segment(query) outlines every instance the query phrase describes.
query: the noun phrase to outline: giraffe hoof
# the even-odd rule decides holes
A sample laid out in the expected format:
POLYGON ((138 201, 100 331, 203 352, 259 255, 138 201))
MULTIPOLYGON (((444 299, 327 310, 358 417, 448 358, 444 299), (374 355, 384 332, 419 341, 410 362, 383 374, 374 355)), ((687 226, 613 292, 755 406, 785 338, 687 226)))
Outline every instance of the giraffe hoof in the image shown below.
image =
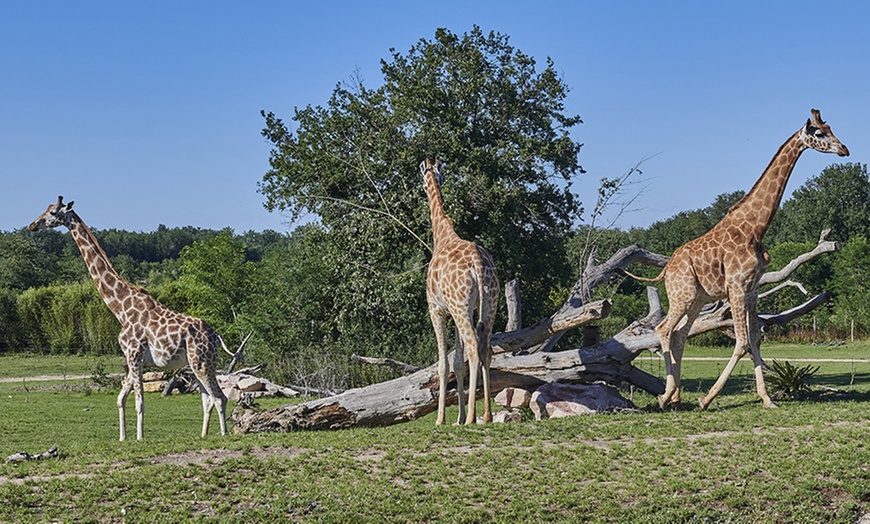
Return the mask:
POLYGON ((763 407, 769 409, 777 409, 778 407, 774 402, 770 401, 771 402, 765 403, 764 402, 763 407))
POLYGON ((703 411, 709 406, 709 403, 705 402, 705 400, 703 397, 698 399, 700 410, 703 411))

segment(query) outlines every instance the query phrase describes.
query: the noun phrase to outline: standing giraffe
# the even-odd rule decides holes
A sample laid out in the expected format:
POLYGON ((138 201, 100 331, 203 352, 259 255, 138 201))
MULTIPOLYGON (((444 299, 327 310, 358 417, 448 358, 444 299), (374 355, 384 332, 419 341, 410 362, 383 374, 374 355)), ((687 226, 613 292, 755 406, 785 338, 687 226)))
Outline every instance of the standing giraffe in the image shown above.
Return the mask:
POLYGON ((222 436, 226 433, 226 398, 217 382, 215 374, 219 346, 229 353, 218 334, 202 320, 172 311, 162 305, 141 288, 132 285, 115 271, 107 256, 88 227, 72 209, 74 201, 64 205, 60 195, 56 204, 51 204, 28 228, 31 232, 65 225, 80 251, 90 274, 103 300, 122 326, 118 338, 126 362, 127 372, 117 402, 120 420, 120 441, 126 439, 125 418, 125 404, 131 389, 135 392, 137 419, 137 440, 143 439, 143 393, 142 376, 143 364, 173 369, 189 363, 198 382, 202 396, 203 414, 202 438, 207 435, 211 409, 217 406, 222 436))
POLYGON ((765 407, 776 407, 768 395, 763 376, 763 362, 760 355, 760 332, 756 311, 759 280, 770 260, 761 242, 779 206, 788 180, 801 153, 809 147, 821 152, 849 156, 849 151, 833 134, 829 125, 822 121, 819 110, 811 109, 812 117, 782 145, 752 189, 730 209, 724 218, 706 234, 679 247, 673 254, 661 273, 652 280, 628 275, 639 280, 655 283, 664 279, 670 306, 667 316, 655 329, 660 338, 667 375, 665 393, 658 399, 661 407, 671 403, 677 408, 680 403, 680 365, 686 338, 703 305, 708 302, 726 298, 730 301, 736 344, 733 354, 721 375, 707 394, 699 399, 701 409, 706 409, 720 392, 739 359, 748 352, 752 353, 757 391, 765 407))
POLYGON ((447 316, 451 316, 454 320, 457 345, 454 360, 454 372, 457 382, 459 413, 457 423, 473 424, 476 420, 475 411, 478 373, 482 365, 484 404, 484 422, 492 422, 489 371, 492 354, 490 340, 499 293, 499 284, 495 266, 491 254, 483 247, 460 238, 454 230, 452 220, 444 213, 441 192, 444 176, 441 171, 443 164, 436 159, 434 163, 427 159, 420 164, 428 199, 434 244, 434 248, 427 275, 427 302, 438 346, 439 399, 436 425, 444 424, 448 371, 446 336, 447 316), (463 380, 465 375, 463 348, 469 360, 468 412, 466 418, 463 380), (474 310, 478 309, 478 322, 474 321, 474 310))

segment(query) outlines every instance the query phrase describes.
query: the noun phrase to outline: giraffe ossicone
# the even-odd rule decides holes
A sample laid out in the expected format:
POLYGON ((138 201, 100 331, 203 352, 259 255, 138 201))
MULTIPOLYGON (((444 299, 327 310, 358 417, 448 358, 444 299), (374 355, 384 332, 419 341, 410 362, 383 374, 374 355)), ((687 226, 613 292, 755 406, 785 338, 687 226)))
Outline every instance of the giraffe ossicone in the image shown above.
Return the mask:
POLYGON ((776 407, 767 392, 763 374, 763 361, 760 354, 760 329, 757 313, 758 283, 771 258, 762 245, 762 240, 780 204, 788 180, 800 155, 808 148, 848 157, 849 151, 833 134, 829 125, 822 121, 819 110, 813 109, 807 122, 782 145, 758 180, 746 195, 729 210, 724 218, 706 234, 677 248, 660 274, 655 279, 645 279, 626 273, 640 281, 655 282, 664 280, 669 304, 667 316, 655 329, 660 338, 667 376, 664 394, 658 398, 660 406, 680 405, 680 369, 684 346, 693 324, 705 303, 728 298, 730 303, 736 342, 733 354, 721 375, 707 394, 699 399, 700 408, 705 410, 719 393, 739 360, 748 352, 752 354, 757 393, 766 407, 776 407))
POLYGON ((492 420, 489 370, 492 356, 490 341, 499 294, 499 283, 492 255, 483 247, 459 237, 454 230, 452 220, 444 213, 441 190, 444 179, 442 171, 443 164, 436 158, 434 162, 426 158, 420 165, 429 206, 434 245, 427 275, 427 303, 438 346, 439 399, 436 425, 444 424, 448 374, 446 333, 448 316, 452 318, 455 326, 456 348, 454 359, 454 374, 456 378, 459 412, 457 423, 476 423, 477 377, 482 374, 484 402, 484 423, 492 420), (469 380, 467 413, 465 407, 464 388, 465 356, 469 360, 469 380), (478 314, 475 322, 474 315, 476 309, 478 314))
POLYGON ((216 369, 219 347, 231 355, 217 332, 200 319, 173 311, 163 306, 144 290, 127 282, 114 268, 93 234, 81 218, 72 210, 73 202, 63 203, 60 195, 56 203, 49 205, 45 212, 30 224, 28 230, 35 231, 62 226, 67 227, 81 253, 90 274, 104 302, 121 324, 118 340, 124 355, 127 370, 117 402, 120 422, 120 441, 126 440, 125 415, 126 401, 130 391, 134 391, 137 417, 137 440, 143 439, 144 411, 142 373, 144 364, 173 369, 189 364, 199 384, 202 398, 203 414, 202 437, 206 437, 212 409, 217 408, 221 434, 226 434, 226 398, 216 379, 216 369))

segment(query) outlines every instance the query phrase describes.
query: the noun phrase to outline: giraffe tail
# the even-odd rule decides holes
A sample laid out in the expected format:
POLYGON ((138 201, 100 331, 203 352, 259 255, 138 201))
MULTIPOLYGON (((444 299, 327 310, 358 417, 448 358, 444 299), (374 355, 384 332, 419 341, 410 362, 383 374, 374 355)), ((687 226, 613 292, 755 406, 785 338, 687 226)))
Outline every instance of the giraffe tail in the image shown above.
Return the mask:
POLYGON ((486 354, 491 350, 486 331, 486 324, 484 320, 487 316, 495 314, 489 310, 489 304, 483 299, 489 291, 484 284, 484 269, 482 264, 475 266, 478 291, 478 320, 475 327, 475 331, 478 347, 478 354, 482 356, 486 354))
POLYGON ((620 268, 618 271, 627 276, 635 280, 643 282, 655 283, 660 282, 664 279, 666 271, 666 267, 661 271, 659 275, 653 278, 648 278, 637 276, 629 272, 623 268, 620 268))

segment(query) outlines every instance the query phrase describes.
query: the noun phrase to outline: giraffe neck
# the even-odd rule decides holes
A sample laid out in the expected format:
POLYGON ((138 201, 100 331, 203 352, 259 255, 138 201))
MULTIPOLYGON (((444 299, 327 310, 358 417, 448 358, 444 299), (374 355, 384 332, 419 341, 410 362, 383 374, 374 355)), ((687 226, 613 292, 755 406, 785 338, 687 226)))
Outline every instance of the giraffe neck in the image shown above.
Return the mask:
POLYGON ((782 145, 758 180, 747 194, 736 204, 729 211, 723 222, 730 220, 739 224, 744 231, 748 226, 750 235, 759 241, 766 232, 780 204, 789 178, 799 157, 807 147, 801 139, 800 129, 782 145))
POLYGON ((441 192, 432 174, 427 174, 425 178, 427 195, 430 212, 430 217, 433 233, 434 247, 434 251, 438 251, 440 247, 450 242, 459 238, 454 229, 452 221, 444 212, 441 192))
POLYGON ((133 286, 117 273, 106 254, 97 241, 94 235, 77 214, 73 212, 69 218, 69 229, 73 239, 81 252, 89 273, 93 280, 99 293, 114 316, 120 320, 124 310, 121 298, 132 294, 133 286))

